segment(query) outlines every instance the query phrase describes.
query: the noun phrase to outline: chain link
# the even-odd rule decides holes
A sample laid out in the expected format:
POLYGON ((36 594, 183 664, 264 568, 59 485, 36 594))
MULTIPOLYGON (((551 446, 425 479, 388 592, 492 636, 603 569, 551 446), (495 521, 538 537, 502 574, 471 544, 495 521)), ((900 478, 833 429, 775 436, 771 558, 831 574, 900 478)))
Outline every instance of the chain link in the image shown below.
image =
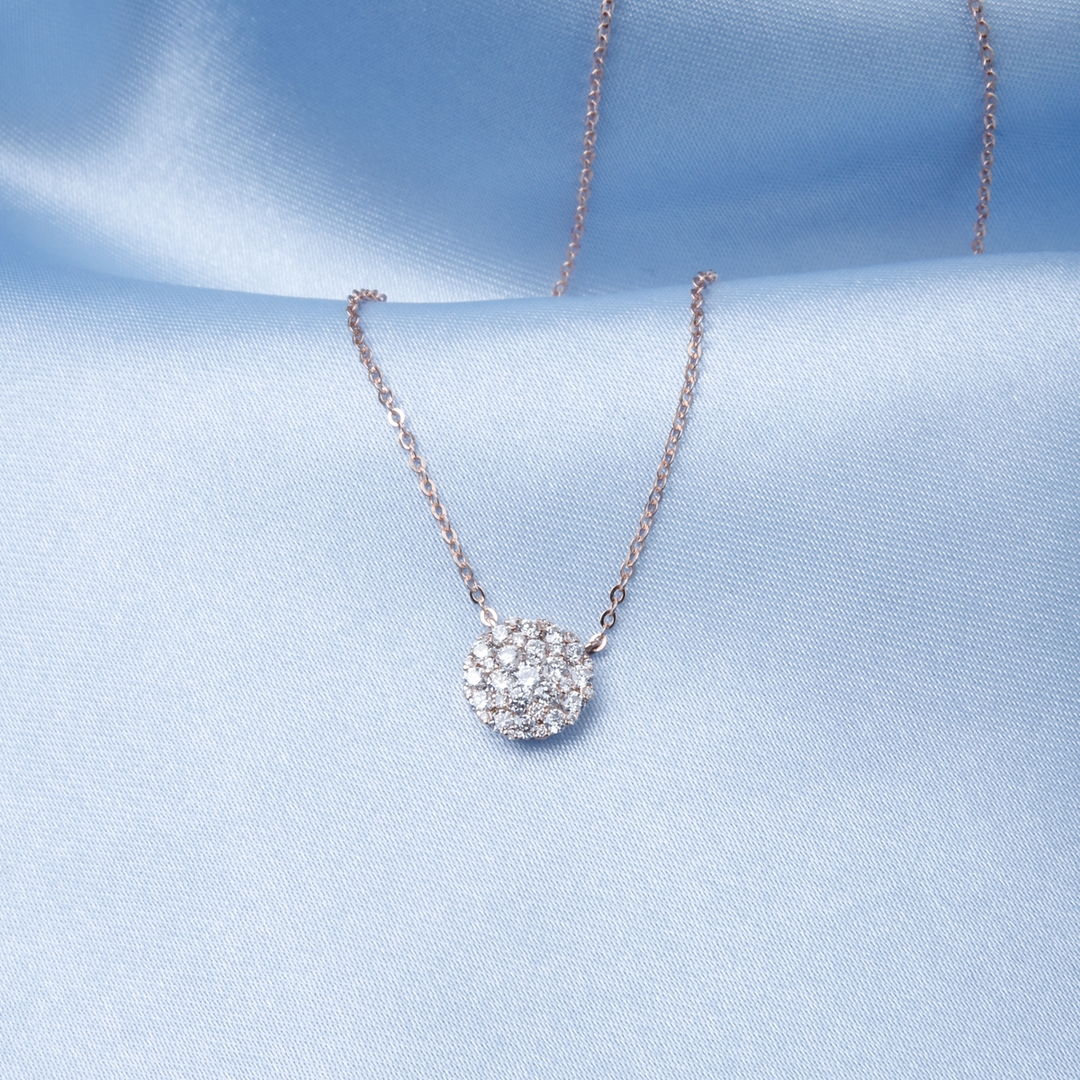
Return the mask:
MULTIPOLYGON (((691 407, 702 351, 704 316, 704 291, 718 276, 710 271, 697 274, 692 281, 690 335, 683 387, 653 485, 617 581, 609 593, 609 605, 600 616, 600 631, 586 643, 586 653, 596 653, 605 647, 608 633, 617 622, 617 608, 626 599, 627 589, 656 517, 691 407)), ((363 365, 412 468, 472 602, 479 606, 481 623, 491 627, 499 620, 476 577, 418 448, 415 435, 406 427, 404 410, 394 404, 394 397, 374 359, 359 322, 359 307, 364 302, 383 302, 387 298, 376 290, 353 290, 347 304, 349 328, 363 365)), ((551 295, 560 297, 566 291, 580 248, 584 231, 596 153, 596 137, 605 61, 615 0, 602 0, 588 96, 577 204, 566 257, 551 295)), ((993 66, 994 56, 981 0, 967 0, 975 21, 984 79, 983 143, 973 253, 984 253, 996 139, 997 75, 993 66)))
POLYGON ((575 265, 585 227, 596 153, 597 128, 605 59, 609 41, 614 0, 602 0, 596 37, 585 121, 585 128, 577 202, 570 238, 558 280, 552 290, 552 296, 560 296, 564 294, 575 265))
POLYGON ((984 253, 991 191, 992 173, 996 140, 997 75, 993 65, 994 53, 989 41, 989 27, 983 12, 982 0, 968 0, 968 5, 975 22, 984 80, 984 105, 981 162, 979 175, 980 183, 978 194, 977 214, 974 230, 975 235, 971 247, 974 254, 984 253))
POLYGON ((428 471, 424 458, 419 454, 415 435, 406 427, 404 410, 394 405, 394 394, 386 383, 370 349, 359 321, 359 306, 366 302, 385 302, 386 296, 375 290, 354 290, 349 297, 347 306, 348 323, 356 349, 367 372, 369 380, 376 389, 379 402, 386 408, 388 421, 397 432, 397 441, 408 456, 409 466, 417 476, 420 489, 438 526, 471 600, 480 607, 480 621, 486 626, 494 626, 498 620, 497 612, 487 604, 486 596, 463 550, 460 540, 450 523, 447 511, 439 497, 437 488, 428 471))
MULTIPOLYGON (((595 653, 604 648, 608 631, 616 624, 618 606, 625 600, 627 588, 656 517, 691 407, 702 351, 704 324, 703 291, 718 276, 710 271, 696 274, 691 289, 690 339, 687 349, 688 358, 678 404, 652 488, 627 555, 620 569, 619 580, 609 593, 610 605, 600 617, 601 631, 586 644, 586 652, 595 653)), ((404 411, 395 404, 394 394, 383 378, 359 321, 359 307, 366 302, 384 302, 387 298, 376 290, 353 290, 347 302, 348 322, 354 344, 391 425, 397 432, 398 443, 407 454, 410 467, 417 476, 419 485, 472 601, 480 607, 480 619, 485 626, 494 626, 498 620, 497 612, 487 604, 486 596, 468 560, 418 448, 415 435, 406 427, 404 411)))
POLYGON ((588 653, 598 652, 606 646, 608 633, 616 624, 618 607, 626 598, 628 584, 633 574, 655 520, 685 426, 692 402, 702 351, 704 315, 703 301, 705 288, 718 277, 713 271, 698 273, 693 280, 691 295, 690 341, 687 347, 688 359, 684 374, 684 381, 677 407, 653 486, 641 515, 637 531, 630 545, 629 552, 620 569, 619 580, 609 593, 609 606, 600 617, 601 630, 589 640, 585 648, 588 653))

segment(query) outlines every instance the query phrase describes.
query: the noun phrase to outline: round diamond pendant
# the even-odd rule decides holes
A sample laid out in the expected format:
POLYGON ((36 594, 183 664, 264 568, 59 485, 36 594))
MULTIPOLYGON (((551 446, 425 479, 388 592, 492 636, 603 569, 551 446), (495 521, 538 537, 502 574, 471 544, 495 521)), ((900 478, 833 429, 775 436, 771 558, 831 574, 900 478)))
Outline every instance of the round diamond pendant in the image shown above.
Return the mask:
POLYGON ((548 620, 509 619, 485 631, 476 642, 464 663, 464 694, 482 722, 511 739, 546 738, 576 721, 584 705, 592 696, 593 661, 576 635, 560 628, 548 620))

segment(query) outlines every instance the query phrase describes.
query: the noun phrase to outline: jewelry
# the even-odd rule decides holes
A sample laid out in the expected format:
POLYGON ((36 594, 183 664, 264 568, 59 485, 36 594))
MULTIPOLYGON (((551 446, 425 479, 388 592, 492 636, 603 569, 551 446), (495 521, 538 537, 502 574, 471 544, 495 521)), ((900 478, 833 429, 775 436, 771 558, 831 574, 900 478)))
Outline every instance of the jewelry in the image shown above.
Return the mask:
POLYGON ((989 43, 989 27, 983 12, 982 0, 968 0, 969 8, 975 21, 984 81, 983 143, 979 176, 980 182, 976 221, 974 229, 975 237, 971 245, 974 254, 983 254, 989 212, 990 190, 996 140, 997 76, 993 66, 994 52, 989 43))
POLYGON ((578 255, 585 224, 596 152, 595 148, 604 66, 609 39, 614 0, 602 0, 600 18, 597 30, 585 120, 585 127, 577 203, 569 242, 558 280, 552 290, 552 296, 561 296, 565 292, 578 255))
MULTIPOLYGON (((364 367, 413 470, 471 600, 480 607, 480 620, 485 629, 466 657, 463 667, 464 695, 481 721, 511 739, 547 738, 575 722, 593 695, 594 655, 603 650, 658 511, 690 409, 702 350, 704 289, 717 278, 712 271, 696 274, 691 289, 691 330, 682 391, 655 480, 615 586, 609 591, 609 604, 600 617, 600 630, 585 643, 549 620, 513 618, 500 622, 473 570, 418 448, 415 435, 405 425, 405 416, 376 364, 358 318, 361 303, 387 300, 376 290, 354 290, 347 304, 349 328, 364 367)), ((588 94, 577 202, 569 244, 552 296, 564 295, 581 246, 593 176, 600 97, 615 0, 602 0, 588 94)), ((984 80, 983 141, 973 254, 984 253, 996 135, 997 81, 982 0, 967 0, 975 22, 984 80)))
POLYGON ((361 303, 387 300, 375 290, 354 290, 347 303, 348 323, 356 349, 402 447, 472 602, 480 608, 480 620, 485 628, 466 658, 463 667, 464 695, 481 721, 511 739, 547 738, 575 722, 593 693, 593 656, 605 647, 657 514, 692 404, 702 350, 705 288, 717 278, 712 271, 696 274, 691 289, 690 337, 682 390, 656 475, 617 582, 609 592, 609 604, 599 618, 600 630, 585 643, 549 620, 512 618, 501 623, 478 581, 417 446, 416 435, 405 426, 405 416, 375 361, 358 318, 361 303))

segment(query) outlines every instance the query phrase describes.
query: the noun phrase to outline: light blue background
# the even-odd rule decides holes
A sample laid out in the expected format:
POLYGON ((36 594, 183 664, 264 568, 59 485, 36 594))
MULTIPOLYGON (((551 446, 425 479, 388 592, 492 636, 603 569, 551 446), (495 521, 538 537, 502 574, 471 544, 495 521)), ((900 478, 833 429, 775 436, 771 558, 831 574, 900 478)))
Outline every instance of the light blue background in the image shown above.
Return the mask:
POLYGON ((965 3, 618 3, 605 88, 594 206, 570 297, 549 299, 572 208, 594 3, 15 3, 0 15, 0 1072, 10 1078, 334 1078, 1071 1077, 1080 1073, 1080 555, 1080 4, 986 0, 1001 80, 1001 129, 987 257, 968 256, 978 155, 979 71, 965 3), (343 296, 363 284, 405 301, 363 309, 372 345, 414 428, 494 605, 590 633, 639 514, 676 398, 685 349, 690 274, 708 264, 722 275, 708 295, 705 359, 693 414, 658 525, 598 673, 598 695, 575 730, 541 745, 507 744, 479 726, 459 695, 460 660, 480 628, 347 339, 343 296))

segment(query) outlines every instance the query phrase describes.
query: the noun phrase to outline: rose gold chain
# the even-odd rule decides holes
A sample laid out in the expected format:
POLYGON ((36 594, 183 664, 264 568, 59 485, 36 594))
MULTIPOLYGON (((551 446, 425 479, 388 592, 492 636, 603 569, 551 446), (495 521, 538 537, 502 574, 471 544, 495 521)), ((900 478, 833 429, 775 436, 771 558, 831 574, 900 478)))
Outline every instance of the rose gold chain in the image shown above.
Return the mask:
MULTIPOLYGON (((597 129, 606 55, 609 43, 614 0, 602 0, 596 38, 587 104, 577 203, 570 237, 559 277, 552 290, 552 296, 561 296, 565 293, 579 253, 584 232, 596 156, 597 129)), ((989 41, 989 26, 984 14, 982 0, 968 0, 968 5, 975 22, 984 80, 983 132, 976 222, 971 247, 974 254, 984 254, 996 140, 997 75, 993 65, 994 53, 989 41)))
POLYGON ((605 59, 609 40, 614 0, 602 0, 599 23, 597 29, 587 106, 577 201, 570 238, 558 280, 552 290, 552 296, 561 296, 565 292, 579 252, 584 231, 596 153, 597 128, 605 59))
POLYGON ((984 80, 984 106, 982 147, 976 222, 974 228, 975 235, 971 247, 974 254, 984 253, 984 247, 989 208, 996 139, 997 75, 993 65, 994 53, 989 41, 989 27, 983 12, 982 0, 968 0, 968 5, 975 21, 984 80))
MULTIPOLYGON (((617 621, 617 608, 626 599, 627 588, 655 521, 691 407, 702 351, 704 324, 704 291, 718 276, 710 271, 696 274, 691 289, 691 325, 683 387, 653 485, 616 583, 609 592, 609 605, 600 616, 600 631, 588 641, 585 652, 594 653, 606 647, 607 635, 617 621)), ((417 446, 416 436, 405 426, 405 412, 394 404, 394 394, 383 379, 359 321, 360 304, 387 300, 378 290, 353 290, 347 304, 348 324, 360 358, 405 452, 471 600, 480 607, 480 621, 491 627, 499 620, 476 577, 417 446)), ((573 271, 584 231, 596 153, 596 136, 605 61, 615 0, 602 0, 588 96, 577 205, 564 263, 551 295, 563 296, 573 271)), ((993 64, 994 56, 981 0, 967 0, 975 21, 984 78, 983 146, 981 158, 979 197, 972 250, 976 255, 984 252, 996 138, 997 76, 993 64)))
POLYGON ((348 322, 354 342, 371 383, 376 389, 379 402, 386 408, 388 421, 397 430, 397 441, 408 456, 410 468, 417 475, 419 486, 438 525, 443 539, 473 602, 479 606, 481 623, 493 627, 498 621, 497 613, 487 604, 485 592, 480 585, 451 524, 445 507, 441 501, 435 484, 428 472, 425 460, 419 453, 415 436, 405 425, 405 412, 394 404, 394 394, 383 379, 359 322, 359 306, 365 302, 384 302, 387 297, 376 290, 354 290, 350 295, 347 306, 348 322))
MULTIPOLYGON (((552 296, 561 296, 565 293, 579 253, 584 232, 596 156, 597 129, 606 55, 609 43, 614 0, 602 0, 596 38, 587 104, 577 203, 570 237, 559 277, 552 290, 552 296)), ((982 0, 968 0, 968 5, 975 22, 984 80, 983 144, 981 156, 975 236, 971 245, 974 254, 984 254, 996 140, 997 75, 993 65, 994 53, 989 41, 989 26, 984 14, 982 0)))
POLYGON ((704 290, 718 277, 713 271, 696 274, 691 289, 690 339, 687 349, 688 360, 685 368, 683 385, 678 404, 653 486, 640 518, 637 531, 630 545, 628 554, 620 569, 619 580, 609 593, 609 606, 600 617, 601 630, 589 640, 585 647, 587 653, 595 653, 604 648, 607 642, 607 633, 616 624, 618 607, 626 598, 628 585, 654 523, 687 420, 698 375, 698 366, 701 358, 704 327, 704 290))
MULTIPOLYGON (((352 291, 347 302, 348 323, 354 344, 390 423, 396 429, 398 443, 407 452, 410 468, 418 477, 419 485, 472 601, 480 607, 480 619, 485 626, 493 626, 498 620, 497 613, 487 603, 486 596, 465 554, 422 456, 418 452, 416 436, 405 426, 405 413, 394 402, 394 394, 384 380, 359 322, 359 307, 364 302, 383 302, 387 298, 377 290, 352 291)), ((597 652, 606 645, 606 634, 615 624, 617 607, 626 597, 626 589, 653 525, 688 416, 702 352, 705 287, 716 279, 716 274, 710 271, 697 274, 692 283, 690 333, 683 387, 655 480, 626 559, 621 567, 619 581, 609 594, 610 606, 600 617, 601 631, 586 644, 586 652, 597 652)))

